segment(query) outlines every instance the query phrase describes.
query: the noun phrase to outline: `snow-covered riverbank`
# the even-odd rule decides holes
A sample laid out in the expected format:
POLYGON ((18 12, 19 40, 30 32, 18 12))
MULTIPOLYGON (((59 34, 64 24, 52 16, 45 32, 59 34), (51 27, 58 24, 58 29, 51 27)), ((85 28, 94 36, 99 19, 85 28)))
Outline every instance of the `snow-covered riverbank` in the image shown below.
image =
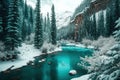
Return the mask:
MULTIPOLYGON (((14 67, 12 69, 18 68, 24 66, 25 65, 30 61, 34 60, 34 57, 38 56, 42 54, 45 54, 40 51, 42 50, 35 49, 34 45, 32 44, 27 44, 23 43, 21 47, 18 48, 18 51, 20 51, 20 54, 18 54, 18 59, 17 59, 13 61, 4 61, 2 62, 1 60, 0 65, 0 71, 3 71, 14 65, 14 67)), ((48 51, 48 53, 52 53, 55 52, 63 50, 59 47, 54 47, 53 51, 48 51)))
POLYGON ((73 80, 88 80, 90 76, 90 74, 85 75, 77 78, 70 79, 73 80))

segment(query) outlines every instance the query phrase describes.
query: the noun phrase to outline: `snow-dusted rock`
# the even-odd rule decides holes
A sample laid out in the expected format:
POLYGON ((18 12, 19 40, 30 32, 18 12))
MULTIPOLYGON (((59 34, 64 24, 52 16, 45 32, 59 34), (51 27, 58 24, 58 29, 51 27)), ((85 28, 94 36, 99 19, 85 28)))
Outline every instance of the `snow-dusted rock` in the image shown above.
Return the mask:
POLYGON ((69 75, 71 75, 72 76, 77 74, 77 71, 75 70, 70 70, 69 75))

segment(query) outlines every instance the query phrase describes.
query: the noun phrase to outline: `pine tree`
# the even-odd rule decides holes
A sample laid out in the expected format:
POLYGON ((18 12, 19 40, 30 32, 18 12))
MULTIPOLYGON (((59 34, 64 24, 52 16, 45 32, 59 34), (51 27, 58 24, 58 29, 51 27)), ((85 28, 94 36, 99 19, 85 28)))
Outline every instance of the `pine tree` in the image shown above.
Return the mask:
MULTIPOLYGON (((0 39, 4 40, 5 38, 6 32, 7 34, 6 29, 8 22, 8 16, 7 18, 8 14, 9 10, 8 12, 9 4, 7 0, 0 0, 1 7, 0 5, 1 9, 0 7, 0 15, 2 18, 2 26, 3 30, 2 35, 5 35, 3 36, 1 36, 0 39)), ((10 1, 11 0, 9 0, 9 1, 10 1)))
POLYGON ((24 16, 27 20, 28 16, 28 11, 27 0, 25 0, 24 9, 24 16))
POLYGON ((1 36, 4 36, 2 34, 3 30, 2 23, 2 17, 0 15, 0 41, 1 39, 2 41, 1 36))
POLYGON ((34 21, 32 20, 34 19, 33 10, 31 6, 30 9, 30 18, 29 18, 31 26, 31 32, 33 32, 34 21))
POLYGON ((35 33, 34 44, 37 49, 39 49, 43 44, 43 33, 41 20, 40 9, 40 0, 37 0, 36 11, 36 22, 35 33))
POLYGON ((0 34, 3 30, 2 25, 2 17, 0 17, 0 34))
POLYGON ((46 31, 47 29, 46 17, 44 19, 44 32, 48 32, 46 31))
POLYGON ((15 0, 11 1, 9 8, 8 23, 8 27, 7 25, 6 32, 7 30, 5 41, 6 49, 11 50, 15 50, 15 48, 19 46, 21 42, 20 30, 19 23, 19 18, 20 20, 19 15, 19 9, 18 11, 19 4, 18 6, 19 1, 18 0, 15 0))
POLYGON ((47 22, 46 23, 48 35, 48 42, 52 41, 51 40, 51 32, 50 34, 51 29, 50 24, 51 26, 50 22, 49 13, 47 13, 47 22))
POLYGON ((110 8, 107 8, 106 11, 106 19, 105 32, 105 36, 108 37, 111 35, 111 29, 110 31, 111 22, 111 18, 110 13, 111 15, 110 10, 110 8))
MULTIPOLYGON (((1 32, 4 30, 2 29, 2 15, 0 14, 0 34, 1 34, 1 32)), ((0 0, 0 12, 2 10, 2 4, 0 0)), ((0 36, 1 36, 1 35, 0 36)))
POLYGON ((116 22, 117 25, 115 26, 116 30, 114 33, 114 36, 119 43, 120 43, 120 17, 116 22))
POLYGON ((22 27, 21 28, 21 32, 22 40, 24 41, 26 39, 27 33, 26 23, 25 20, 27 19, 23 19, 22 27))
POLYGON ((84 22, 85 34, 85 38, 86 38, 90 39, 91 33, 91 27, 90 16, 89 18, 86 14, 84 20, 84 22))
POLYGON ((113 8, 112 7, 113 11, 112 13, 113 17, 112 16, 113 20, 113 21, 114 25, 112 26, 116 25, 114 22, 120 17, 119 14, 120 16, 119 11, 119 0, 114 0, 114 2, 112 6, 113 8))
POLYGON ((96 41, 97 37, 97 30, 96 21, 96 17, 94 13, 93 16, 93 20, 92 24, 93 28, 92 31, 92 35, 96 41))
POLYGON ((56 39, 56 31, 57 33, 56 24, 55 13, 54 9, 55 11, 54 6, 54 5, 53 3, 51 10, 52 10, 52 14, 51 25, 51 40, 53 41, 51 41, 53 45, 56 45, 57 44, 56 39))
POLYGON ((104 17, 103 12, 102 10, 99 14, 98 27, 97 32, 99 37, 100 36, 104 36, 105 32, 104 23, 104 17))

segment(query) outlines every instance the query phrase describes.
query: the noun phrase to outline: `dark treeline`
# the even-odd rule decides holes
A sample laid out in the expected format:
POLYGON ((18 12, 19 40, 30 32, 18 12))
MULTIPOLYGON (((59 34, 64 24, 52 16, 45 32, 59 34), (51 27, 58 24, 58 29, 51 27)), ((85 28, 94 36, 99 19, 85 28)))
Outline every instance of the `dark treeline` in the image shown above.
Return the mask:
POLYGON ((0 16, 0 41, 3 41, 5 44, 6 47, 7 45, 6 49, 10 49, 11 46, 13 51, 14 49, 14 48, 19 46, 20 45, 22 41, 24 41, 27 37, 28 36, 32 33, 34 25, 34 20, 33 22, 34 16, 34 9, 33 11, 32 7, 31 7, 26 4, 26 0, 24 3, 24 0, 0 0, 0 13, 1 11, 0 16))

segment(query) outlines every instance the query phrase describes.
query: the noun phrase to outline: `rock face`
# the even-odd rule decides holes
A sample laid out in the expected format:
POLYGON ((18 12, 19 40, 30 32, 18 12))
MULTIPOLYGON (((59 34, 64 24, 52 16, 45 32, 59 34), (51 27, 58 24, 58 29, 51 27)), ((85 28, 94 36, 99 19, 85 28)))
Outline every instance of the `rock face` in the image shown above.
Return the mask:
POLYGON ((75 19, 70 22, 73 23, 78 24, 82 23, 82 21, 84 18, 84 16, 87 16, 85 15, 90 16, 94 13, 98 12, 98 11, 106 9, 107 5, 109 4, 111 0, 92 0, 90 4, 90 6, 86 7, 86 9, 82 12, 75 16, 77 17, 73 18, 75 19))

